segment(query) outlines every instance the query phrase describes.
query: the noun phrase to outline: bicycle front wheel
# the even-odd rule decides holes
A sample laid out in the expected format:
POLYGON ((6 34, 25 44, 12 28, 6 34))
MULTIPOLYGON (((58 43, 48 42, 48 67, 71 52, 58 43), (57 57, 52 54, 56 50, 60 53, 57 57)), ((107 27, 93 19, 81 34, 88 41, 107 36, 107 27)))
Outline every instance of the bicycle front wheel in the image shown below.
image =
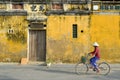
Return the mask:
POLYGON ((103 62, 98 65, 98 66, 100 70, 100 74, 103 75, 107 75, 110 71, 110 65, 108 63, 104 62, 103 62))
POLYGON ((88 68, 87 64, 79 63, 77 63, 75 67, 75 72, 78 74, 83 74, 87 73, 88 69, 88 68))

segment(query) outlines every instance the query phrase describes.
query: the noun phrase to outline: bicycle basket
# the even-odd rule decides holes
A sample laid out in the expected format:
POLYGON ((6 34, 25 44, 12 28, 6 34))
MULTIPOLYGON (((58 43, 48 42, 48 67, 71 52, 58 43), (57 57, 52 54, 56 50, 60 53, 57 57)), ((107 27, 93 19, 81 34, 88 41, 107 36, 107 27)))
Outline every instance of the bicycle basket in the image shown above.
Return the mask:
POLYGON ((81 62, 84 63, 86 63, 86 57, 84 56, 81 57, 81 62))

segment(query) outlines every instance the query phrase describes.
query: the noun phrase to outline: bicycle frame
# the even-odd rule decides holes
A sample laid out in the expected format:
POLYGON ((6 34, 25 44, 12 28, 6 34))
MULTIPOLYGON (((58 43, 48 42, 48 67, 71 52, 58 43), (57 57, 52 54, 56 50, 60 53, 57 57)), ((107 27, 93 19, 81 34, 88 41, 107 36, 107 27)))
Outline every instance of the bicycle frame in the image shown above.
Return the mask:
MULTIPOLYGON (((88 60, 89 55, 87 54, 85 57, 86 60, 84 61, 86 62, 82 61, 81 62, 82 58, 81 56, 81 60, 76 64, 75 69, 76 73, 79 74, 80 72, 80 71, 86 73, 88 72, 91 67, 92 66, 88 66, 91 65, 90 62, 89 58, 88 60), (84 69, 82 69, 80 68, 84 67, 84 69), (78 71, 78 67, 80 70, 78 71), (82 67, 79 67, 80 66, 82 67), (86 68, 86 69, 85 70, 85 68, 86 68), (84 71, 81 71, 82 70, 84 71)), ((100 69, 101 74, 106 75, 110 72, 110 65, 109 64, 105 62, 100 62, 102 63, 97 63, 98 65, 98 69, 100 69)), ((84 60, 84 59, 83 58, 83 60, 84 60)), ((92 69, 93 69, 93 68, 92 67, 92 69)))

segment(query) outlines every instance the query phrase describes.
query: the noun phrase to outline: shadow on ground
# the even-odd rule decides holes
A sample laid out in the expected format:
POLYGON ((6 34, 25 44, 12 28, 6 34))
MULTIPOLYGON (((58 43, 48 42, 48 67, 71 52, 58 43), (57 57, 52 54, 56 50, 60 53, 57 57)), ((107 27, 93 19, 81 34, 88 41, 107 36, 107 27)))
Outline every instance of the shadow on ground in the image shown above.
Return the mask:
POLYGON ((19 79, 15 79, 4 75, 0 75, 0 80, 17 80, 19 79))

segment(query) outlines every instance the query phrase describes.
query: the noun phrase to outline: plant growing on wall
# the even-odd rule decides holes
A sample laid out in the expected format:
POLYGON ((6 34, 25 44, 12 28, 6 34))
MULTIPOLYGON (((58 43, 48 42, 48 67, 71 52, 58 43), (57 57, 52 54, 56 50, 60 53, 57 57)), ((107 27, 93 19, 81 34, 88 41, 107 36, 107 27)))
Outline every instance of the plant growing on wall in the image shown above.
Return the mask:
POLYGON ((8 30, 8 32, 6 34, 8 40, 11 40, 15 42, 26 43, 27 39, 25 29, 23 28, 24 29, 19 29, 13 28, 12 30, 10 26, 8 30))
POLYGON ((24 33, 25 32, 19 31, 14 31, 16 32, 12 34, 7 32, 6 35, 8 40, 12 40, 13 41, 22 43, 26 43, 26 37, 24 33))
POLYGON ((0 16, 0 42, 1 40, 0 45, 0 62, 19 62, 22 57, 26 57, 26 50, 27 46, 26 48, 27 34, 27 26, 28 24, 26 20, 25 22, 26 17, 24 16, 0 16))
POLYGON ((6 23, 9 23, 5 25, 7 32, 6 31, 6 36, 8 40, 12 40, 12 41, 21 43, 23 43, 21 44, 26 43, 27 39, 27 33, 25 25, 26 25, 25 21, 23 21, 24 19, 24 17, 19 17, 13 16, 15 17, 12 17, 6 20, 6 23))

